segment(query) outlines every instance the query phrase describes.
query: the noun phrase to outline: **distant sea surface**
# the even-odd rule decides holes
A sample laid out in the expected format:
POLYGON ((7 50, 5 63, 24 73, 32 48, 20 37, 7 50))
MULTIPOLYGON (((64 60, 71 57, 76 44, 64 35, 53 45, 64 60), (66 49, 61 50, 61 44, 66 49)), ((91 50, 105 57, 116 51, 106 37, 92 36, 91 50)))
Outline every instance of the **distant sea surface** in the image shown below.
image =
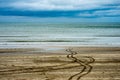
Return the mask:
POLYGON ((120 47, 120 23, 0 23, 0 48, 27 48, 29 47, 33 48, 38 47, 38 48, 44 46, 99 46, 116 47, 120 47))

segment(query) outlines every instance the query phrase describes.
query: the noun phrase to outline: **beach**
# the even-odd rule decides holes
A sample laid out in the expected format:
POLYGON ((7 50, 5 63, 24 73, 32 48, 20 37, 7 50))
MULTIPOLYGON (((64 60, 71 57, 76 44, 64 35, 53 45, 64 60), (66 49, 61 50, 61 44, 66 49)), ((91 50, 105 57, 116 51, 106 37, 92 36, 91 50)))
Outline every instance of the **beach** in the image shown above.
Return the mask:
POLYGON ((0 80, 119 80, 120 78, 120 45, 120 24, 118 23, 24 23, 20 22, 22 23, 0 23, 0 80))
POLYGON ((120 80, 120 0, 0 0, 0 80, 120 80))
POLYGON ((120 0, 0 0, 0 80, 120 80, 120 0))
POLYGON ((38 48, 18 48, 4 49, 0 49, 0 80, 119 80, 120 78, 120 54, 120 47, 80 47, 62 46, 58 47, 54 46, 56 47, 38 48))

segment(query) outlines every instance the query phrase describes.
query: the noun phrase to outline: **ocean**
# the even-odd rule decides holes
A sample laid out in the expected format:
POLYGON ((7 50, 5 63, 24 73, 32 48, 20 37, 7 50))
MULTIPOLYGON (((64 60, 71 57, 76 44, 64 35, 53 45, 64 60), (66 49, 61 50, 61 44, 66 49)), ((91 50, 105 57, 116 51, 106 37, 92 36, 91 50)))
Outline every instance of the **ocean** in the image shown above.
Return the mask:
POLYGON ((0 23, 0 48, 34 48, 38 47, 37 48, 45 46, 96 46, 101 47, 99 46, 116 47, 120 47, 120 23, 0 23))

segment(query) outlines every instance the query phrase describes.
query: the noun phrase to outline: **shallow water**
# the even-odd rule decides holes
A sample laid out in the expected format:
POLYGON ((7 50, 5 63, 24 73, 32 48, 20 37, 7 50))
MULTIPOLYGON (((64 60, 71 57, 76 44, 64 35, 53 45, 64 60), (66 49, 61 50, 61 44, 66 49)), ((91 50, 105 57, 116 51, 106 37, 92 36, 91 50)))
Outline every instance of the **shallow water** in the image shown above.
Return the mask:
POLYGON ((120 46, 120 23, 0 23, 0 48, 11 48, 28 47, 32 47, 49 46, 70 46, 68 45, 77 46, 113 46, 120 46))

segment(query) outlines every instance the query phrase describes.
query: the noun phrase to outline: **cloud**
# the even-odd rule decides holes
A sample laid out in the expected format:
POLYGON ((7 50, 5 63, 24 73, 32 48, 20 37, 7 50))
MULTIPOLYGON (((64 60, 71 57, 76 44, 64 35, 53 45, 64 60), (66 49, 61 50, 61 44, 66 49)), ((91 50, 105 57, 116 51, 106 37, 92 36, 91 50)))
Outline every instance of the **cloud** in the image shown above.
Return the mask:
POLYGON ((77 15, 75 16, 82 17, 109 17, 120 16, 120 9, 117 9, 113 10, 103 10, 93 11, 92 13, 88 12, 80 13, 77 15))
POLYGON ((120 2, 119 0, 21 0, 19 1, 11 0, 7 6, 15 9, 30 10, 86 10, 100 8, 115 7, 117 6, 108 6, 110 5, 119 4, 120 2))
MULTIPOLYGON (((65 17, 64 19, 66 20, 65 18, 81 18, 83 20, 90 21, 90 19, 95 21, 100 19, 104 21, 103 18, 106 20, 111 21, 107 18, 118 20, 117 18, 120 17, 120 0, 0 0, 0 16, 5 16, 3 17, 5 18, 1 17, 1 21, 6 19, 7 20, 10 16, 15 20, 16 17, 18 21, 23 19, 27 21, 32 21, 33 18, 28 18, 31 17, 35 17, 34 19, 39 21, 40 20, 36 18, 56 18, 65 17), (8 16, 8 17, 4 17, 6 16, 8 16)), ((78 20, 80 19, 76 19, 74 20, 78 20)), ((55 21, 54 19, 53 21, 55 21)))
POLYGON ((117 10, 111 10, 101 11, 97 11, 93 14, 95 15, 102 16, 120 16, 120 10, 119 9, 117 10))

